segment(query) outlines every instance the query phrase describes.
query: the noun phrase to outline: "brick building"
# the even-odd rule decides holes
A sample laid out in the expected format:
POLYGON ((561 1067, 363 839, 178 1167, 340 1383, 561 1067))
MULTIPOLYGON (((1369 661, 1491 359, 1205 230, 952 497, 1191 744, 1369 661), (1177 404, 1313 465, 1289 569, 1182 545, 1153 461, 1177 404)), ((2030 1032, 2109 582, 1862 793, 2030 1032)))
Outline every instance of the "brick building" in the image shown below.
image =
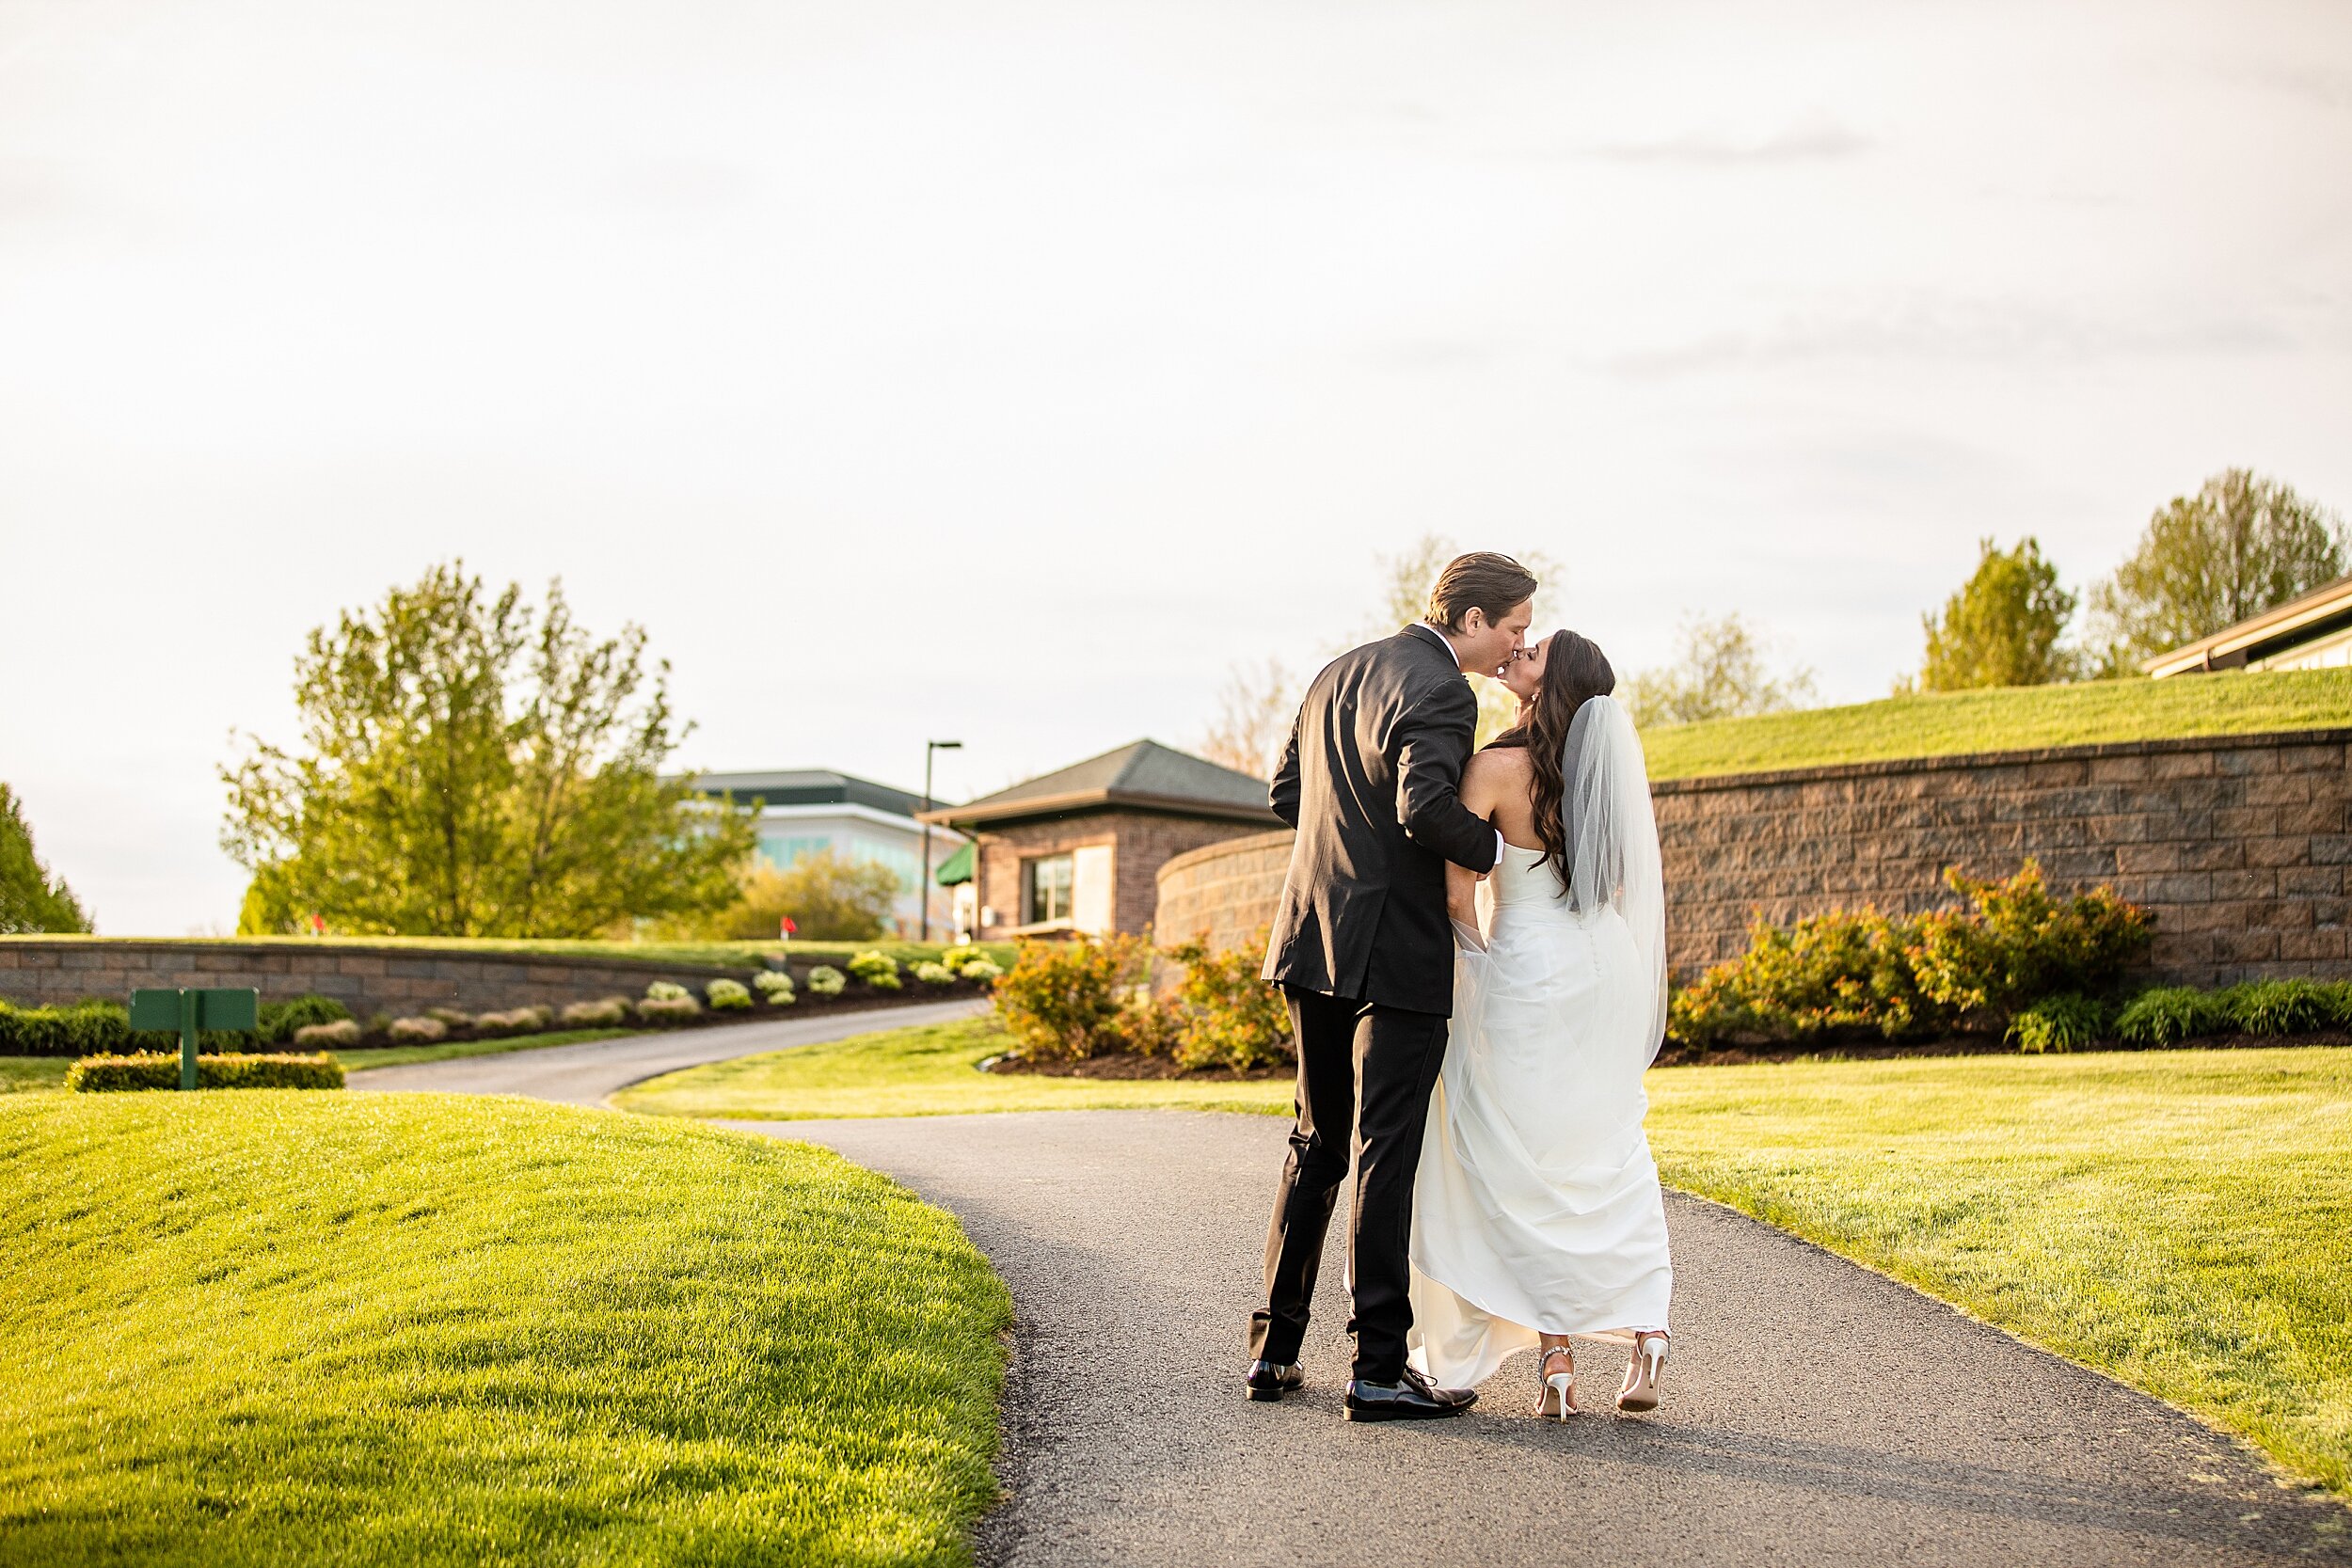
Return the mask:
POLYGON ((1266 803, 1266 782, 1146 739, 975 800, 926 814, 926 819, 972 837, 979 937, 998 941, 1026 935, 1137 933, 1152 926, 1158 904, 1157 872, 1172 857, 1227 839, 1259 833, 1279 823, 1266 803))

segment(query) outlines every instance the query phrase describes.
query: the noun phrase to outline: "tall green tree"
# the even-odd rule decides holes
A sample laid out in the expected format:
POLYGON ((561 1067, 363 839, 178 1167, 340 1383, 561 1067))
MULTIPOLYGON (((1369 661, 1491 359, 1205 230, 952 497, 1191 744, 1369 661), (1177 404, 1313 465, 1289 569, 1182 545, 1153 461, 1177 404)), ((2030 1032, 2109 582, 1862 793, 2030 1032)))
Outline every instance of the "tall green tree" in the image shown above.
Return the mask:
POLYGON ((2346 539, 2342 520, 2283 483, 2234 467, 2210 478, 2194 496, 2175 498, 2155 512, 2133 554, 2090 594, 2100 662, 2110 674, 2137 673, 2139 661, 2224 629, 2341 577, 2346 569, 2346 539))
POLYGON ((1917 685, 1930 691, 2047 684, 2073 678, 2079 671, 2079 659, 2061 641, 2078 600, 2059 585, 2056 567, 2042 556, 2036 539, 2027 536, 2010 551, 2001 551, 1989 537, 1980 541, 1979 564, 1966 582, 1947 600, 1941 616, 1922 616, 1927 646, 1917 685))
POLYGON ((1678 652, 1670 664, 1637 673, 1622 683, 1618 694, 1637 724, 1644 727, 1793 710, 1814 701, 1814 674, 1801 666, 1778 674, 1772 671, 1764 636, 1735 611, 1718 618, 1688 617, 1680 625, 1678 652))
POLYGON ((31 831, 22 813, 20 802, 8 785, 0 782, 0 934, 90 931, 89 917, 62 878, 52 876, 36 852, 31 831))
POLYGON ((754 839, 748 816, 660 778, 660 767, 685 734, 674 729, 665 662, 646 671, 642 628, 597 641, 576 624, 557 582, 539 611, 511 584, 493 599, 461 563, 434 567, 416 584, 311 633, 295 667, 302 744, 292 752, 251 739, 245 758, 220 770, 230 797, 222 847, 255 874, 239 929, 281 930, 314 913, 339 933, 577 938, 599 934, 624 920, 708 913, 736 900, 735 872, 754 839))

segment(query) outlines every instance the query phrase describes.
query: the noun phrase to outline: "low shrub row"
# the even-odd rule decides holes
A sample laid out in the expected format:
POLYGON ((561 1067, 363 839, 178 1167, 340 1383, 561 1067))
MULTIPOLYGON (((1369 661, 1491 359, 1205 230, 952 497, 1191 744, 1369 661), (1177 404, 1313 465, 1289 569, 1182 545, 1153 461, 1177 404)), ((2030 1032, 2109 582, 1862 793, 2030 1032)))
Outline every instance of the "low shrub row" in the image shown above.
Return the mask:
MULTIPOLYGON (((198 1055, 198 1087, 205 1089, 261 1088, 309 1089, 340 1089, 345 1085, 342 1067, 325 1054, 221 1053, 198 1055)), ((182 1064, 178 1053, 149 1052, 127 1054, 101 1054, 83 1057, 68 1069, 63 1085, 71 1092, 108 1092, 179 1089, 182 1064)))
MULTIPOLYGON (((535 1006, 472 1014, 448 1007, 433 1007, 415 1016, 358 1021, 342 1002, 317 994, 262 1004, 254 1032, 201 1032, 199 1049, 219 1055, 293 1045, 310 1050, 340 1050, 373 1044, 419 1045, 511 1037, 564 1028, 623 1027, 634 1023, 669 1025, 698 1021, 706 1016, 797 1004, 798 987, 786 970, 763 970, 748 985, 723 976, 707 983, 700 999, 681 983, 656 981, 641 1001, 621 996, 555 1006, 535 1006)), ((177 1034, 130 1030, 127 1006, 116 1001, 89 1000, 64 1006, 17 1007, 0 1000, 0 1055, 78 1057, 152 1051, 177 1052, 177 1034)), ((880 993, 902 990, 901 965, 887 952, 858 952, 843 969, 818 964, 807 976, 806 990, 819 998, 839 997, 852 989, 880 993)), ((987 986, 1003 972, 976 947, 961 947, 917 964, 914 980, 924 988, 987 986)))
POLYGON ((2026 1053, 2058 1053, 2110 1046, 2154 1050, 2203 1038, 2283 1037, 2352 1030, 2352 982, 2265 980, 2213 990, 2178 987, 2153 988, 2119 1001, 2068 993, 2047 998, 2020 1012, 2010 1024, 2007 1038, 2026 1053))
POLYGON ((1259 957, 1248 948, 1216 953, 1196 942, 1161 952, 1141 937, 1113 936, 1092 941, 1025 943, 995 987, 996 1015, 1015 1042, 1015 1053, 1030 1060, 1066 1062, 1123 1053, 1164 1059, 1177 1069, 1247 1070, 1275 1067, 1295 1058, 1288 1011, 1279 992, 1258 977, 1259 957), (1182 975, 1168 985, 1167 962, 1182 965, 1182 975))
MULTIPOLYGON (((132 1031, 127 1006, 114 1001, 87 1000, 64 1006, 24 1008, 0 1001, 0 1055, 74 1057, 147 1049, 177 1049, 178 1036, 172 1033, 132 1031)), ((304 1033, 323 1024, 352 1020, 343 1004, 324 996, 310 995, 260 1006, 255 1031, 202 1031, 199 1046, 218 1053, 239 1053, 259 1046, 279 1046, 296 1042, 304 1033)))
MULTIPOLYGON (((1894 1042, 2004 1030, 2028 1010, 2062 996, 2108 997, 2153 941, 2153 918, 2104 886, 2065 900, 2051 895, 2035 861, 2005 881, 1976 880, 1950 869, 1944 875, 1964 906, 1906 917, 1838 911, 1802 919, 1785 929, 1759 921, 1752 927, 1750 951, 1676 991, 1670 1005, 1668 1037, 1684 1048, 1794 1043, 1872 1036, 1894 1042)), ((2080 1019, 2052 1012, 2049 1028, 2077 1028, 2080 1019)))

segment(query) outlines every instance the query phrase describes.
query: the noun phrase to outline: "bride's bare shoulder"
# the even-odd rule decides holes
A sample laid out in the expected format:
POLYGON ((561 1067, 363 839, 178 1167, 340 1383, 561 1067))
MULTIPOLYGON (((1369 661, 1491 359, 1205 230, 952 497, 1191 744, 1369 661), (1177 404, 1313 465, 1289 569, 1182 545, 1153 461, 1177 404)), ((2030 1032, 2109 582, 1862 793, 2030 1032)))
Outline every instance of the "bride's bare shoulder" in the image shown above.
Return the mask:
POLYGON ((1529 775, 1529 763, 1524 747, 1495 748, 1490 746, 1473 753, 1464 768, 1463 792, 1466 800, 1473 796, 1500 798, 1503 791, 1516 784, 1522 784, 1529 775))

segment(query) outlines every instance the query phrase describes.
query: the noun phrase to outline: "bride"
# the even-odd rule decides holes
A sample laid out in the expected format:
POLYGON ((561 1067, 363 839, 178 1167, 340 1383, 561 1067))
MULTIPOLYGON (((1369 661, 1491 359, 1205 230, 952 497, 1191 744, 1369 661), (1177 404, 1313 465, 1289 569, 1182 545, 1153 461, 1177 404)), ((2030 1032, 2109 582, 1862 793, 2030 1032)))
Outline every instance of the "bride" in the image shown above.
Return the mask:
POLYGON ((1521 705, 1516 724, 1470 759, 1460 792, 1465 805, 1494 822, 1506 843, 1482 899, 1474 874, 1449 865, 1449 900, 1458 940, 1454 1014, 1416 1180, 1411 1248, 1412 1364, 1441 1386, 1475 1387, 1518 1349, 1537 1350, 1537 1415, 1564 1419, 1582 1409, 1576 1400, 1571 1336, 1632 1336, 1635 1353, 1615 1403, 1626 1412, 1658 1408, 1673 1275, 1659 1179, 1644 1132, 1644 1074, 1661 1044, 1666 1009, 1662 876, 1643 752, 1606 657, 1587 638, 1564 630, 1520 655, 1503 675, 1521 705))

